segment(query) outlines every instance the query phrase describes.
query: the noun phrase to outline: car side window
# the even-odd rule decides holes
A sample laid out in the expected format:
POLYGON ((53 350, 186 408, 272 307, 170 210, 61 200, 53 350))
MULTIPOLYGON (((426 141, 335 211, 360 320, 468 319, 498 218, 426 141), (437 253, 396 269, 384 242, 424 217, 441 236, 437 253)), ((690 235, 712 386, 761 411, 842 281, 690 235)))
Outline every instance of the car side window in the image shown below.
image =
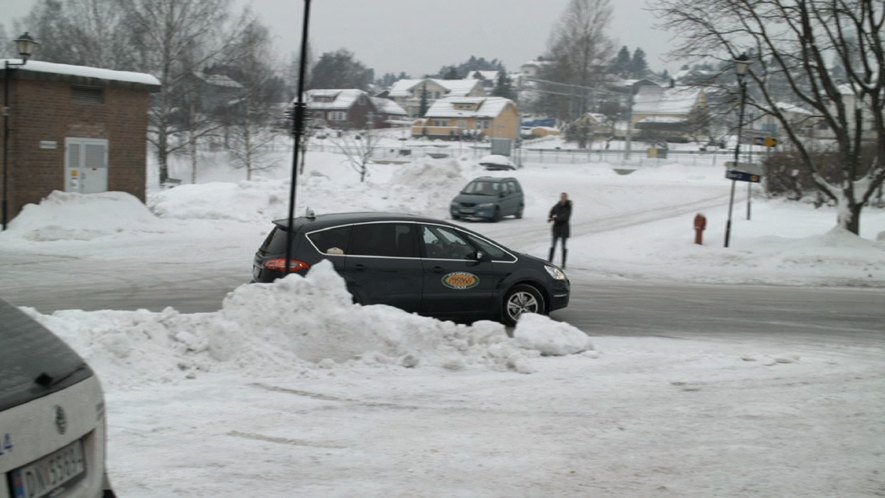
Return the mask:
POLYGON ((308 238, 317 249, 321 253, 329 255, 344 255, 348 254, 348 245, 352 227, 348 225, 346 226, 336 227, 328 229, 318 230, 307 235, 308 238))
POLYGON ((494 261, 508 262, 512 262, 516 260, 516 258, 502 249, 485 240, 470 234, 463 234, 471 243, 473 245, 486 254, 494 261))
POLYGON ((474 259, 476 249, 467 239, 463 234, 455 230, 445 227, 434 225, 422 225, 422 240, 424 244, 426 258, 444 259, 469 260, 474 259))
POLYGON ((416 226, 412 223, 382 222, 384 223, 370 223, 353 225, 349 247, 351 255, 390 257, 418 257, 418 252, 415 235, 416 226))

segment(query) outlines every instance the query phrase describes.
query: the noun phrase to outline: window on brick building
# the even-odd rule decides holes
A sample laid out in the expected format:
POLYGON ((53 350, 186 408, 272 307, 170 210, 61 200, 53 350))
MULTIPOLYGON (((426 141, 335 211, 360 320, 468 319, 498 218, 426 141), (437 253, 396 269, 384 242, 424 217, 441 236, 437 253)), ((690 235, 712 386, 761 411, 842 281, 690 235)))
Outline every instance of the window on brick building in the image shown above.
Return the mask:
POLYGON ((102 88, 90 87, 72 87, 72 100, 75 104, 86 105, 100 105, 104 104, 104 93, 102 88))

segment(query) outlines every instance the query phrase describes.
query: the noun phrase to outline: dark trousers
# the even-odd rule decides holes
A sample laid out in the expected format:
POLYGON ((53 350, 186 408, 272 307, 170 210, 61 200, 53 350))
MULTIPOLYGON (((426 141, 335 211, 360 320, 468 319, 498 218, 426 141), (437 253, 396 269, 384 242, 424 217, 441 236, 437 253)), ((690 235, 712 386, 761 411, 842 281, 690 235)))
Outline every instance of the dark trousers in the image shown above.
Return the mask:
POLYGON ((561 244, 562 256, 562 267, 565 267, 567 252, 567 247, 566 243, 568 237, 553 234, 552 244, 549 252, 548 261, 552 263, 553 261, 556 245, 559 240, 561 244))

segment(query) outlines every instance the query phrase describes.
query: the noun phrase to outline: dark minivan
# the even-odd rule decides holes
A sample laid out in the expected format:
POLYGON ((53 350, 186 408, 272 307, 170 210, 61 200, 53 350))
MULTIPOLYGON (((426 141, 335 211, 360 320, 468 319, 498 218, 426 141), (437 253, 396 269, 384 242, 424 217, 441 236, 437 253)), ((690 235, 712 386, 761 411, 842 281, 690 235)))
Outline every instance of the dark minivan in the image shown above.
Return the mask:
MULTIPOLYGON (((289 272, 304 274, 321 260, 328 259, 343 278, 355 302, 362 304, 386 304, 411 312, 447 319, 463 320, 494 319, 512 327, 524 312, 543 314, 568 306, 570 283, 561 269, 541 259, 513 251, 481 235, 444 221, 407 214, 381 213, 341 213, 294 218, 293 223, 293 246, 289 272)), ((270 282, 285 275, 288 219, 274 221, 275 226, 255 255, 253 270, 253 282, 270 282)))

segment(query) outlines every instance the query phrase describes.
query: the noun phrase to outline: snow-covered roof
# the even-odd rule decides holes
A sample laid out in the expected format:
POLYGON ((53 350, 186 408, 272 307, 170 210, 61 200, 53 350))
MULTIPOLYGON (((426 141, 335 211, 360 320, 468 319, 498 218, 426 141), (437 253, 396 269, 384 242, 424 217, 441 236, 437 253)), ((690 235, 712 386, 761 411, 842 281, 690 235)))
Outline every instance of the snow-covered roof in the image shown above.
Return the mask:
POLYGON ((468 73, 465 79, 479 79, 491 81, 496 81, 500 72, 496 70, 489 70, 485 71, 479 70, 475 70, 468 73))
POLYGON ((512 105, 512 101, 502 97, 448 97, 437 100, 433 103, 426 113, 424 117, 433 118, 451 118, 464 117, 493 118, 499 116, 508 104, 512 105), (476 108, 475 110, 457 109, 455 104, 466 104, 476 108))
POLYGON ((604 123, 604 122, 608 121, 608 119, 606 115, 600 113, 596 113, 588 112, 583 116, 591 118, 595 121, 599 123, 604 123))
POLYGON ((307 108, 314 110, 344 110, 348 109, 362 96, 368 96, 365 91, 357 89, 317 89, 307 91, 307 108), (317 100, 324 100, 332 98, 330 102, 317 100))
POLYGON ((449 80, 430 78, 424 79, 404 79, 396 81, 391 88, 389 94, 392 97, 411 97, 415 88, 426 82, 431 82, 437 84, 447 91, 446 95, 451 97, 468 95, 477 85, 481 85, 481 81, 474 79, 467 79, 449 80))
POLYGON ((634 100, 633 110, 634 114, 662 114, 687 115, 698 102, 702 90, 691 87, 685 87, 663 88, 651 85, 641 86, 634 100))
POLYGON ((637 123, 642 123, 649 124, 653 123, 664 124, 670 124, 683 123, 687 120, 683 117, 667 116, 652 116, 641 119, 637 123))
POLYGON ((244 87, 238 82, 224 75, 218 74, 214 74, 208 75, 197 71, 196 75, 205 82, 210 85, 227 88, 236 89, 240 89, 244 87))
POLYGON ((406 116, 407 112, 395 102, 389 99, 383 98, 372 97, 371 100, 378 111, 387 115, 406 116))
POLYGON ((795 114, 809 115, 813 115, 813 113, 799 106, 793 104, 782 102, 777 102, 776 104, 777 108, 784 112, 795 114))
MULTIPOLYGON (((29 60, 26 65, 17 67, 17 71, 28 72, 34 72, 64 75, 79 77, 139 84, 151 86, 160 86, 160 81, 155 77, 150 74, 106 69, 84 66, 80 66, 29 60)), ((21 59, 0 59, 0 63, 7 61, 14 63, 20 63, 21 59)))

